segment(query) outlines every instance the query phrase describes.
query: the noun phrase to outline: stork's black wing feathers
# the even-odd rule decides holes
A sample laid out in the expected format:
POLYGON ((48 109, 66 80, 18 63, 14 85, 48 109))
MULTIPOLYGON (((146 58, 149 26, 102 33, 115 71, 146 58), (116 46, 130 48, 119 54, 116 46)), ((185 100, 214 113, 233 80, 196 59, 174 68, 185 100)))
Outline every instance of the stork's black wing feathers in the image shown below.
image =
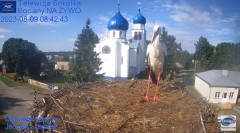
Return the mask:
POLYGON ((157 75, 155 75, 155 74, 152 70, 151 72, 151 78, 153 83, 156 84, 157 84, 157 77, 156 79, 157 75))

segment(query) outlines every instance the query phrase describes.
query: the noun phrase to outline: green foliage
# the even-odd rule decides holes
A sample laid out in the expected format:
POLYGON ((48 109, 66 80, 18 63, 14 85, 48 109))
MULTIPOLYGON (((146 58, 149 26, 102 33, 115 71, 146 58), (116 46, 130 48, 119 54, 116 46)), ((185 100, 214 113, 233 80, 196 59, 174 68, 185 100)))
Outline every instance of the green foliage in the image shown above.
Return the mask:
POLYGON ((18 76, 24 77, 22 76, 26 73, 28 73, 32 76, 38 76, 39 74, 41 62, 41 59, 38 57, 42 54, 41 53, 37 48, 34 43, 29 42, 20 38, 11 38, 4 42, 2 50, 2 58, 7 66, 8 72, 15 72, 16 74, 15 80, 16 78, 17 80, 18 76))
POLYGON ((73 62, 71 66, 73 73, 73 79, 77 81, 83 82, 94 81, 102 77, 102 75, 97 75, 96 72, 98 72, 100 69, 100 64, 102 63, 98 57, 98 55, 94 50, 95 44, 99 42, 99 38, 98 37, 90 27, 90 20, 88 19, 86 23, 86 25, 82 30, 82 31, 78 36, 76 40, 74 46, 75 44, 76 49, 74 49, 75 57, 73 62))
POLYGON ((171 74, 170 79, 174 78, 173 77, 173 74, 172 76, 174 69, 175 71, 176 65, 176 57, 177 51, 181 49, 181 44, 177 44, 176 42, 176 38, 174 36, 170 35, 168 35, 168 33, 165 28, 166 27, 162 27, 161 40, 164 44, 165 42, 166 48, 167 46, 168 60, 167 65, 165 70, 167 70, 164 73, 164 77, 166 77, 166 75, 171 74))
POLYGON ((184 50, 180 50, 177 52, 176 61, 177 62, 183 65, 185 69, 189 69, 193 67, 192 64, 193 55, 189 53, 189 52, 185 50, 183 51, 184 50))
POLYGON ((236 70, 240 70, 240 45, 238 44, 229 43, 225 42, 221 42, 223 43, 218 44, 216 48, 216 55, 215 60, 216 58, 215 68, 220 69, 236 70))
POLYGON ((198 41, 195 45, 196 46, 196 50, 194 56, 194 58, 197 62, 197 71, 202 71, 214 69, 223 69, 240 71, 240 44, 235 44, 231 43, 223 42, 219 44, 215 47, 210 44, 205 37, 200 37, 198 41))
POLYGON ((215 52, 215 47, 210 44, 207 39, 207 38, 201 36, 195 45, 196 50, 194 55, 194 59, 199 62, 198 63, 196 70, 197 68, 197 71, 203 71, 207 70, 212 69, 214 68, 215 52))
POLYGON ((28 74, 32 76, 37 77, 39 76, 39 73, 41 68, 41 64, 43 60, 47 60, 44 58, 46 58, 43 52, 39 51, 36 52, 36 53, 31 56, 28 60, 29 60, 28 66, 29 70, 28 68, 28 74))
POLYGON ((0 75, 0 81, 1 81, 6 84, 6 85, 10 87, 14 87, 21 86, 21 84, 10 79, 2 75, 0 75))

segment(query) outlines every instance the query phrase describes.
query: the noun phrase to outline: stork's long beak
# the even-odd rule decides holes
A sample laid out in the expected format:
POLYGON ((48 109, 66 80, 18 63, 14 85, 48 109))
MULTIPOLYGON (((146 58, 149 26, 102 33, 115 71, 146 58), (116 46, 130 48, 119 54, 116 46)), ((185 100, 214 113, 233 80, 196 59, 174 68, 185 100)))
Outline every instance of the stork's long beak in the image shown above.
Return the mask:
POLYGON ((152 44, 158 34, 159 28, 158 30, 154 32, 151 42, 152 44))

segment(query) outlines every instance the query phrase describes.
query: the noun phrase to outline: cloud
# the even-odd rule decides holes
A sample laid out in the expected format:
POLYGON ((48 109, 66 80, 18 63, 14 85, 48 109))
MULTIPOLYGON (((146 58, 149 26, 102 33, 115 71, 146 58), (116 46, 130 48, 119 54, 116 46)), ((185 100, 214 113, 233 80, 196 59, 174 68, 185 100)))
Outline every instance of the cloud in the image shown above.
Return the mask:
POLYGON ((98 16, 98 18, 99 20, 104 22, 108 22, 110 18, 106 16, 98 16))
POLYGON ((162 4, 162 7, 166 9, 170 14, 170 18, 175 21, 178 22, 189 22, 202 23, 206 23, 213 22, 212 17, 211 19, 211 14, 208 12, 207 11, 196 8, 193 7, 193 6, 186 3, 175 4, 171 4, 167 3, 169 4, 162 4))
POLYGON ((8 38, 4 35, 0 35, 0 39, 5 39, 8 38))
POLYGON ((13 32, 10 30, 5 28, 1 28, 0 26, 0 32, 5 32, 3 33, 9 32, 13 32))
POLYGON ((227 35, 233 32, 232 31, 232 30, 227 28, 223 28, 219 29, 220 28, 214 28, 216 29, 208 28, 210 29, 205 29, 205 31, 211 35, 227 35))
POLYGON ((220 8, 219 8, 215 6, 210 6, 210 9, 215 13, 219 15, 222 15, 223 14, 220 8))

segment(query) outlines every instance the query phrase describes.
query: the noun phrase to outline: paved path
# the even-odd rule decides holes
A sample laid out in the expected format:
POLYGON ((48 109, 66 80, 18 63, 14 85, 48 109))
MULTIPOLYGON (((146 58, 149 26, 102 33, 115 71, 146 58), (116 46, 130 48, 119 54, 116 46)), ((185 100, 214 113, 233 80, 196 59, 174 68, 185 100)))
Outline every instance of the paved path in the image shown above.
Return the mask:
MULTIPOLYGON (((33 94, 29 94, 33 92, 33 90, 27 88, 19 87, 13 87, 15 88, 9 87, 2 82, 0 80, 0 108, 5 114, 6 112, 5 117, 8 116, 14 118, 19 117, 17 118, 27 117, 30 115, 30 111, 29 108, 33 106, 33 101, 34 97, 33 94)), ((15 122, 14 125, 20 124, 24 124, 25 123, 19 122, 15 122)), ((39 96, 38 98, 40 98, 39 96)))

